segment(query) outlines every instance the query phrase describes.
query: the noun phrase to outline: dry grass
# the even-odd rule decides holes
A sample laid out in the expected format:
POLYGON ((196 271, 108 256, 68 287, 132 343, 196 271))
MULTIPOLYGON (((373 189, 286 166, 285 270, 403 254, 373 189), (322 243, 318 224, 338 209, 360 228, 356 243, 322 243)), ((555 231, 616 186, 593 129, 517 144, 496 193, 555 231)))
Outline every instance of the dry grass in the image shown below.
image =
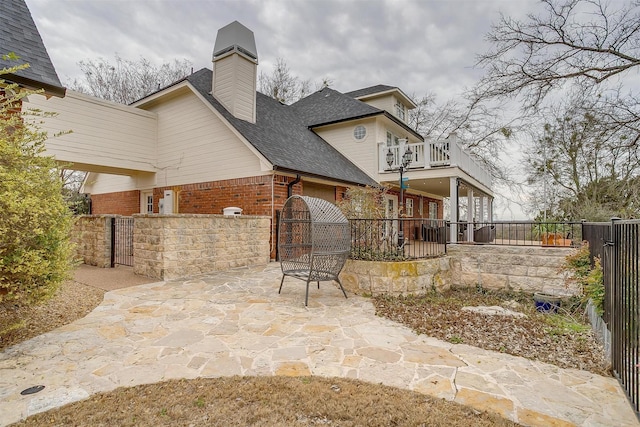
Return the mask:
POLYGON ((602 375, 610 375, 610 369, 602 347, 597 341, 582 310, 575 301, 565 300, 566 309, 557 314, 549 314, 537 312, 531 295, 521 293, 491 292, 475 289, 465 289, 417 296, 400 297, 378 296, 373 298, 377 314, 407 325, 418 333, 453 343, 463 343, 480 348, 506 353, 552 364, 564 368, 576 368, 602 375), (495 315, 491 316, 460 310, 466 306, 490 306, 503 305, 514 311, 525 313, 528 317, 522 318, 495 315))
POLYGON ((370 384, 354 380, 311 377, 229 377, 207 379, 179 380, 116 390, 112 392, 95 395, 86 400, 33 416, 15 425, 20 426, 207 426, 296 426, 319 425, 342 426, 448 426, 454 427, 485 426, 518 426, 516 423, 451 402, 435 399, 417 393, 386 386, 370 384))

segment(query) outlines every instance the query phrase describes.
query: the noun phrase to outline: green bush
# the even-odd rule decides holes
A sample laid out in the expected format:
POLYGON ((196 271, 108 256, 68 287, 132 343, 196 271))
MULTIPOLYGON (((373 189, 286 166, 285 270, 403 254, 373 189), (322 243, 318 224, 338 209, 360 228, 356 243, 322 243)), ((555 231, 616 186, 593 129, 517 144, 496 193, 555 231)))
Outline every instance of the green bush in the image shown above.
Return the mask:
POLYGON ((565 258, 564 269, 573 273, 573 277, 570 280, 577 283, 581 288, 583 296, 583 303, 585 303, 590 299, 595 307, 598 314, 602 315, 604 311, 604 304, 605 292, 603 278, 603 271, 600 259, 596 258, 593 267, 591 267, 589 247, 587 242, 584 242, 582 246, 574 253, 565 258))
MULTIPOLYGON (((62 196, 62 183, 59 177, 58 166, 53 158, 44 155, 46 134, 38 131, 20 111, 21 99, 32 93, 0 79, 0 213, 0 299, 0 303, 9 301, 22 304, 31 304, 52 294, 60 283, 67 278, 71 265, 71 250, 70 235, 72 220, 70 212, 62 196)), ((15 72, 20 66, 7 70, 0 70, 0 77, 7 72, 15 72)))
POLYGON ((602 316, 604 312, 604 307, 605 291, 603 277, 603 271, 600 259, 596 257, 594 267, 589 273, 585 280, 585 284, 583 288, 586 300, 591 299, 598 315, 602 316))

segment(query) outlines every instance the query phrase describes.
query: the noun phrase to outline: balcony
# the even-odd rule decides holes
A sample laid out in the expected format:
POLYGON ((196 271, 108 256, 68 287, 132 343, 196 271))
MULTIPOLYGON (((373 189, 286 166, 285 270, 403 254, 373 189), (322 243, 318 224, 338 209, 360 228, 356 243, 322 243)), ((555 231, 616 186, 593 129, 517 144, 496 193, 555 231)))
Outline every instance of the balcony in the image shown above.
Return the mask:
POLYGON ((444 140, 432 141, 428 141, 408 144, 406 140, 401 139, 399 145, 393 146, 388 146, 383 142, 379 143, 379 172, 382 173, 388 171, 389 167, 386 161, 386 155, 389 150, 394 154, 395 161, 391 168, 396 169, 400 166, 399 162, 407 147, 410 147, 413 154, 413 159, 407 169, 410 170, 419 170, 452 167, 458 168, 485 186, 491 188, 492 180, 491 175, 487 169, 477 160, 470 154, 464 150, 455 137, 451 137, 444 140))

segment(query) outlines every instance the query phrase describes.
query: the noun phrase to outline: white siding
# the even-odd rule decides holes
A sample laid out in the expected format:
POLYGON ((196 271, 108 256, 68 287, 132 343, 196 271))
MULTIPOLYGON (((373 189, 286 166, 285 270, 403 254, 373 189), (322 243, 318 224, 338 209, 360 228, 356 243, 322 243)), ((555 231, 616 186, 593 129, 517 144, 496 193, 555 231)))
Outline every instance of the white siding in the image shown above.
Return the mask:
POLYGON ((354 121, 344 124, 333 125, 313 130, 321 137, 328 142, 360 168, 373 177, 377 176, 378 171, 377 164, 377 158, 378 142, 385 140, 379 134, 380 126, 376 125, 377 120, 374 118, 354 121), (367 135, 365 139, 360 141, 356 141, 353 135, 354 128, 358 125, 362 125, 366 127, 367 135))
POLYGON ((130 173, 134 171, 154 171, 156 160, 155 144, 156 138, 156 115, 136 108, 102 100, 72 91, 67 91, 67 95, 63 98, 52 97, 48 100, 42 95, 30 95, 28 101, 24 103, 23 109, 33 108, 48 112, 56 113, 56 117, 46 118, 40 126, 50 135, 45 145, 47 153, 56 157, 59 161, 78 164, 85 170, 102 171, 110 171, 114 173, 130 173), (52 136, 58 133, 72 131, 57 137, 52 136))
POLYGON ((268 172, 261 172, 260 159, 210 110, 191 90, 186 89, 168 102, 155 105, 150 109, 158 115, 158 162, 157 185, 162 186, 176 185, 253 176, 268 172))
POLYGON ((364 101, 367 104, 380 109, 385 110, 395 116, 395 97, 390 94, 384 96, 376 98, 368 99, 364 101))
POLYGON ((107 174, 90 173, 87 178, 82 191, 93 194, 99 194, 124 191, 135 190, 139 188, 136 177, 132 176, 128 176, 107 174))
POLYGON ((214 73, 213 92, 217 99, 236 117, 250 122, 255 123, 255 99, 257 71, 256 65, 236 53, 215 61, 214 64, 214 73))

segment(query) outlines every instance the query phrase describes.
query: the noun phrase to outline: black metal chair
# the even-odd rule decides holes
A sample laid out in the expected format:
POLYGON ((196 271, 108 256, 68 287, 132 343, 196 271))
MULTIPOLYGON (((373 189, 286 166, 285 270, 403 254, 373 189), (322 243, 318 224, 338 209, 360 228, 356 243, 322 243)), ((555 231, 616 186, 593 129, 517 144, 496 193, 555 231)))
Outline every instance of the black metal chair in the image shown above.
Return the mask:
POLYGON ((319 285, 319 281, 337 281, 345 297, 346 293, 338 277, 349 255, 351 242, 349 224, 347 219, 337 207, 331 203, 322 199, 304 196, 291 196, 285 203, 280 217, 278 233, 278 251, 283 275, 279 290, 281 294, 284 278, 288 276, 306 281, 305 307, 308 303, 309 283, 315 280, 319 285))

